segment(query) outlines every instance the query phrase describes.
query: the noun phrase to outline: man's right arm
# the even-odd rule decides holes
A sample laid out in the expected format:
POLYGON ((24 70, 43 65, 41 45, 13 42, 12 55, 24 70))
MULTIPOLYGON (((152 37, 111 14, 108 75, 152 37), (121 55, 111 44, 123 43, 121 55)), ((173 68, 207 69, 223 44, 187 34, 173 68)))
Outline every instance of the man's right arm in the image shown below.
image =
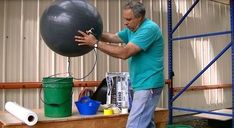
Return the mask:
POLYGON ((120 43, 122 42, 118 35, 114 34, 106 33, 102 34, 102 37, 100 41, 97 40, 94 35, 85 33, 85 32, 80 31, 78 32, 82 35, 80 36, 75 36, 75 42, 76 42, 80 45, 87 45, 93 47, 94 47, 111 56, 114 57, 122 59, 128 59, 129 57, 134 55, 138 53, 141 49, 141 48, 134 44, 135 43, 130 42, 125 45, 121 45, 109 44, 106 42, 113 43, 120 43))
POLYGON ((106 32, 107 33, 102 33, 102 35, 100 39, 100 40, 104 42, 115 43, 123 43, 123 41, 119 38, 117 34, 106 32))

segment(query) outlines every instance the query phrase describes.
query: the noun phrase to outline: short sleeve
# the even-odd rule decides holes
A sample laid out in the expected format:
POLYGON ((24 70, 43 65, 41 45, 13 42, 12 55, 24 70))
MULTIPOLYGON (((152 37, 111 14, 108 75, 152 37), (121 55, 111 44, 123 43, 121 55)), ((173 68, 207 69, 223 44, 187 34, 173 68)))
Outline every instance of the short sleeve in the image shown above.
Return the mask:
POLYGON ((126 44, 127 44, 129 40, 128 37, 128 32, 126 31, 128 31, 126 27, 125 29, 124 29, 121 31, 117 33, 117 34, 122 41, 126 44))

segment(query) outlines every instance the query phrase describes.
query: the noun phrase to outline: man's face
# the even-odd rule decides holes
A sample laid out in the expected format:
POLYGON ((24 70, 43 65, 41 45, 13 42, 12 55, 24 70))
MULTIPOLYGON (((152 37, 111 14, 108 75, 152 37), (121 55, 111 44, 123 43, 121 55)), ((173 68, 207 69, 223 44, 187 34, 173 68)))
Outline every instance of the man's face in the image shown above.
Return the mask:
POLYGON ((133 11, 130 9, 124 9, 123 11, 124 25, 132 31, 136 31, 136 30, 140 24, 141 22, 142 17, 137 17, 139 18, 134 17, 133 11))

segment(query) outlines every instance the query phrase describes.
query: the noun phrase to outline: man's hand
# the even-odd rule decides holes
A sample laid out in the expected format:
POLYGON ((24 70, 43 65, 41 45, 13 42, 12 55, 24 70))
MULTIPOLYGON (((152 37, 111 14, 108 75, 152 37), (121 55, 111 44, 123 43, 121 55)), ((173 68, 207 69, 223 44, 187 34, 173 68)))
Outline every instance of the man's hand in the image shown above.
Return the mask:
POLYGON ((86 33, 81 31, 77 31, 82 35, 78 36, 77 34, 74 38, 75 38, 75 43, 76 41, 78 45, 85 45, 92 46, 93 48, 94 44, 98 41, 97 40, 94 35, 91 35, 93 34, 89 32, 91 31, 87 31, 86 33))

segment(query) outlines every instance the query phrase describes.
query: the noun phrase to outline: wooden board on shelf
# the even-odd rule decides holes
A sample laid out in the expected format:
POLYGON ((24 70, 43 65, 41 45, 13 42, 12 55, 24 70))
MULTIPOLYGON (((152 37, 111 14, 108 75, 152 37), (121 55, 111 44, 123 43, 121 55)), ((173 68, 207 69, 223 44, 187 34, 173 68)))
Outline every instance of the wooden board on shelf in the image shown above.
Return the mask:
MULTIPOLYGON (((63 118, 53 118, 45 117, 42 109, 38 109, 36 110, 32 110, 37 113, 39 120, 36 125, 33 126, 33 128, 111 128, 125 128, 125 127, 127 120, 128 114, 118 114, 107 116, 103 115, 102 111, 96 114, 97 115, 85 116, 79 115, 76 110, 74 110, 72 116, 63 118)), ((26 125, 21 121, 16 118, 12 115, 7 112, 0 111, 0 127, 3 128, 28 128, 28 126, 26 125)), ((164 108, 157 108, 155 112, 156 122, 157 128, 165 128, 168 120, 168 110, 164 108)))

